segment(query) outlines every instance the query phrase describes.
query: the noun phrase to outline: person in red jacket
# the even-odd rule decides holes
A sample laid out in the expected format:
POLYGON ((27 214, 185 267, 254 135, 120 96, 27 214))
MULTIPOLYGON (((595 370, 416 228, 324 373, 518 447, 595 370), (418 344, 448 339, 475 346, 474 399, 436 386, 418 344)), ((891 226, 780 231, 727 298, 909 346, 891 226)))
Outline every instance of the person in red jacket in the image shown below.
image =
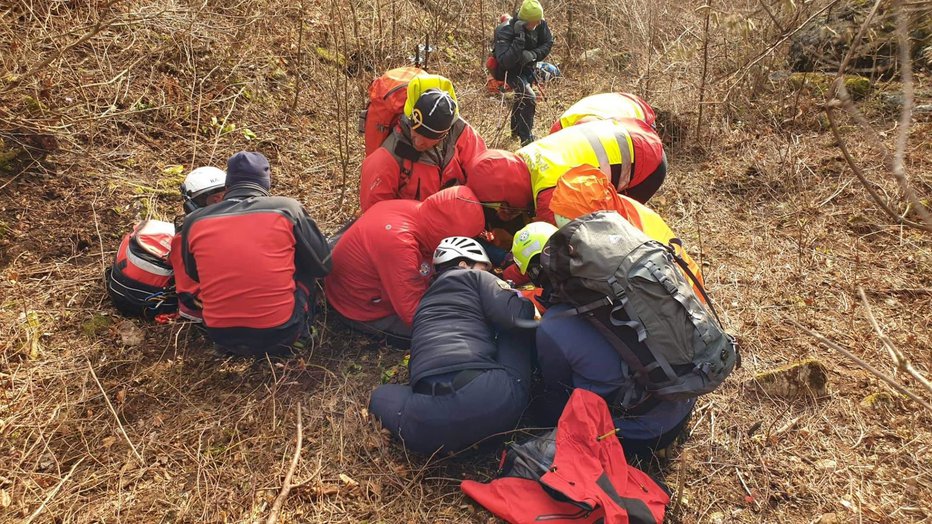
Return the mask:
POLYGON ((308 335, 316 279, 325 276, 331 270, 330 251, 326 240, 298 202, 290 198, 269 195, 271 179, 269 163, 261 153, 241 152, 230 157, 227 164, 226 190, 223 201, 197 210, 186 217, 182 233, 182 251, 183 271, 199 288, 199 298, 203 307, 203 323, 208 337, 221 349, 227 352, 244 355, 287 352, 295 341, 308 335))
POLYGON ((351 328, 374 335, 386 335, 404 340, 409 338, 415 311, 430 282, 433 253, 443 238, 453 236, 475 237, 484 230, 483 208, 471 190, 462 185, 442 190, 421 202, 410 200, 391 200, 377 203, 349 227, 333 250, 333 271, 325 280, 325 292, 328 303, 351 328))
POLYGON ((474 130, 458 113, 457 103, 447 92, 440 89, 429 89, 420 95, 415 104, 411 117, 402 116, 392 133, 379 148, 365 158, 362 164, 359 190, 361 211, 365 212, 375 203, 383 200, 402 199, 423 200, 444 188, 465 184, 464 165, 487 148, 485 143, 474 130))

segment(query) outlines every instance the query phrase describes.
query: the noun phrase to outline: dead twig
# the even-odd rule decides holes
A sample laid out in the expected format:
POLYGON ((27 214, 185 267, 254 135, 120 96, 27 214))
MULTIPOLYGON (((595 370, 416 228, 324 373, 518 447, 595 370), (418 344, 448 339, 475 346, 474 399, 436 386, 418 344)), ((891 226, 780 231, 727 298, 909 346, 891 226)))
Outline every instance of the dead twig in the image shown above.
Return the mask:
POLYGON ((772 52, 778 48, 788 39, 804 28, 813 20, 827 10, 833 7, 840 0, 834 0, 815 13, 794 29, 788 32, 784 33, 780 39, 740 69, 728 76, 731 78, 737 77, 731 86, 727 90, 722 102, 729 100, 731 92, 742 82, 748 71, 772 52))
POLYGON ((124 427, 107 394, 97 376, 89 359, 85 357, 88 368, 95 382, 102 394, 107 406, 117 423, 120 431, 125 440, 141 465, 144 465, 145 463, 143 458, 136 448, 126 432, 124 427))
MULTIPOLYGON (((45 71, 52 62, 60 58, 69 50, 86 42, 114 23, 119 17, 115 17, 107 20, 101 19, 83 36, 74 42, 59 49, 58 52, 48 57, 19 76, 7 83, 0 92, 6 92, 19 85, 27 79, 42 71, 45 71)), ((100 10, 106 10, 124 0, 111 0, 102 6, 100 10)))
POLYGON ((297 434, 295 451, 289 468, 283 481, 281 490, 274 502, 270 513, 265 524, 275 524, 278 520, 279 515, 283 504, 292 488, 291 481, 299 461, 302 448, 303 436, 302 418, 301 403, 299 402, 297 406, 297 425, 296 434, 297 434))
POLYGON ((76 462, 72 466, 67 474, 58 483, 46 497, 41 504, 24 522, 24 524, 31 524, 45 508, 51 500, 55 497, 62 487, 72 476, 79 465, 84 461, 84 456, 76 462))
POLYGON ((841 103, 833 101, 825 105, 825 110, 830 126, 839 148, 852 171, 857 179, 861 182, 871 199, 896 223, 923 230, 932 231, 932 227, 928 227, 924 224, 914 222, 906 219, 890 207, 873 187, 871 183, 857 164, 847 148, 847 143, 842 137, 838 128, 832 108, 841 103))
MULTIPOLYGON (((895 150, 893 154, 884 146, 882 138, 858 110, 844 84, 844 76, 848 66, 862 38, 877 12, 882 0, 877 0, 851 43, 848 51, 841 63, 829 93, 829 102, 824 106, 840 148, 843 143, 833 120, 832 109, 841 106, 868 136, 867 142, 883 155, 883 162, 897 182, 903 194, 919 216, 922 224, 906 220, 887 206, 882 206, 887 214, 894 214, 898 223, 932 233, 932 215, 916 194, 909 182, 904 167, 905 152, 911 119, 913 100, 913 89, 912 74, 906 18, 900 2, 896 2, 897 21, 896 30, 899 45, 904 102, 899 123, 895 150)), ((850 155, 842 147, 845 158, 869 193, 873 190, 868 187, 865 177, 859 173, 850 155)), ((872 193, 872 198, 880 204, 878 197, 872 193)))
POLYGON ((904 101, 901 114, 893 158, 892 172, 899 184, 901 189, 923 222, 932 228, 932 215, 926 206, 918 197, 908 181, 905 170, 904 162, 914 102, 914 86, 913 82, 907 19, 901 1, 894 2, 896 10, 896 32, 898 43, 904 101))
POLYGON ((932 383, 918 371, 893 342, 883 331, 875 317, 863 289, 859 285, 858 292, 860 297, 865 308, 867 319, 877 333, 879 338, 890 355, 899 370, 905 371, 918 381, 918 382, 932 394, 932 383))
POLYGON ((821 334, 792 319, 786 318, 788 322, 814 338, 825 346, 842 354, 863 369, 869 372, 882 380, 899 392, 913 400, 932 413, 932 404, 926 401, 901 385, 895 380, 839 345, 821 334))

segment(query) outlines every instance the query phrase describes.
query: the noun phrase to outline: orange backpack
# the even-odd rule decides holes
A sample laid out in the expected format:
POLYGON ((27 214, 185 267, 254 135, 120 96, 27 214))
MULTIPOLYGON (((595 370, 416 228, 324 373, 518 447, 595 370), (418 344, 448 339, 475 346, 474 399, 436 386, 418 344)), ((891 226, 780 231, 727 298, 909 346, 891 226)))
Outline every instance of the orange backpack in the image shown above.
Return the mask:
POLYGON ((407 85, 415 77, 425 72, 421 69, 416 67, 400 67, 388 71, 381 76, 372 81, 369 87, 369 99, 366 109, 360 112, 359 131, 365 135, 365 151, 366 157, 377 149, 384 141, 388 137, 403 111, 407 97, 407 85))

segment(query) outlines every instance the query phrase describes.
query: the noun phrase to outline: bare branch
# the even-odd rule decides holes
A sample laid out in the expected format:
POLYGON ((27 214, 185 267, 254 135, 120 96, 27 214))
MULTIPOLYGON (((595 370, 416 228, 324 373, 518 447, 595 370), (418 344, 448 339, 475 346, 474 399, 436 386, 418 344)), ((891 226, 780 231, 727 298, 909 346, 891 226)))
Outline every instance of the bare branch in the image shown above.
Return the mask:
POLYGON ((905 195, 925 224, 932 226, 932 215, 913 190, 907 178, 904 163, 914 101, 914 89, 908 32, 908 23, 901 1, 896 1, 896 33, 898 41, 899 53, 904 100, 893 158, 892 171, 905 195))
POLYGON ((918 223, 907 220, 891 208, 887 202, 879 195, 853 158, 848 150, 846 141, 842 137, 838 128, 833 111, 833 107, 837 107, 837 101, 832 101, 825 105, 825 110, 833 133, 845 159, 855 175, 867 191, 872 200, 893 220, 897 223, 926 231, 932 232, 932 227, 927 226, 926 224, 918 223))
POLYGON ((813 20, 827 10, 835 5, 840 0, 833 0, 815 13, 797 27, 785 34, 776 42, 752 60, 728 77, 735 78, 734 84, 730 85, 723 99, 723 102, 728 100, 733 89, 739 85, 747 74, 749 70, 781 45, 788 39, 804 28, 813 20))
POLYGON ((86 358, 87 365, 95 382, 102 394, 109 410, 117 422, 120 432, 141 465, 145 464, 143 458, 136 448, 126 432, 124 427, 109 398, 98 378, 89 359, 86 358))
MULTIPOLYGON (((56 53, 48 57, 8 83, 3 88, 0 92, 5 92, 19 85, 24 81, 37 73, 46 69, 49 64, 58 59, 71 49, 82 44, 95 36, 115 22, 119 17, 114 17, 105 21, 102 17, 90 31, 76 41, 62 48, 56 53)), ((124 0, 111 0, 102 7, 105 10, 124 0)))
POLYGON ((912 364, 896 346, 893 342, 882 330, 873 314, 871 307, 866 297, 864 290, 859 285, 858 292, 860 297, 865 308, 867 318, 890 355, 899 370, 906 371, 932 394, 932 383, 913 367, 912 364))
MULTIPOLYGON (((845 71, 869 25, 873 20, 880 5, 883 0, 877 0, 850 45, 847 53, 839 66, 838 72, 829 92, 829 101, 826 108, 834 132, 841 145, 840 135, 831 117, 831 108, 836 104, 842 106, 868 136, 867 142, 882 154, 884 164, 893 175, 906 199, 910 202, 923 223, 919 224, 903 219, 896 212, 897 222, 927 231, 932 231, 932 215, 913 190, 905 173, 904 160, 912 113, 913 97, 912 71, 907 30, 907 21, 900 2, 896 3, 897 24, 896 29, 900 57, 904 99, 894 155, 883 144, 883 140, 855 105, 844 84, 845 71)), ((863 175, 859 175, 853 161, 843 148, 845 156, 858 178, 864 183, 863 175)), ((889 215, 891 211, 889 206, 882 206, 889 215)), ((870 188, 864 184, 870 193, 870 188)), ((875 201, 879 199, 872 195, 875 201)))
POLYGON ((83 462, 85 457, 83 457, 74 463, 67 474, 59 482, 46 497, 41 504, 24 522, 24 524, 31 524, 46 507, 51 500, 55 497, 62 487, 72 476, 79 465, 83 462))
POLYGON ((932 404, 926 401, 901 385, 895 380, 888 375, 878 370, 863 360, 839 345, 817 332, 792 319, 786 318, 788 322, 816 339, 825 346, 842 354, 863 369, 869 372, 882 380, 899 392, 913 400, 932 413, 932 404))

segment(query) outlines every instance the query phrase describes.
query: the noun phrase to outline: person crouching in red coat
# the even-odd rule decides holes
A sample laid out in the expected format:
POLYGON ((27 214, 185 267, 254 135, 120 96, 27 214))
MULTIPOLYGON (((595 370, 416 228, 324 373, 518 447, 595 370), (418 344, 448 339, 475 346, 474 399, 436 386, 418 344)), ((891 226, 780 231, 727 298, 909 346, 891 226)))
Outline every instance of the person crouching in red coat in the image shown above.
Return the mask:
POLYGON ((451 236, 475 237, 484 230, 484 210, 472 191, 464 186, 457 186, 437 192, 422 202, 411 200, 393 200, 378 202, 349 227, 333 250, 333 271, 325 280, 325 293, 329 304, 350 328, 370 334, 390 337, 403 342, 409 339, 415 311, 430 282, 433 252, 443 238, 451 236))
POLYGON ((199 286, 199 298, 203 307, 203 323, 208 337, 223 351, 243 355, 279 354, 288 352, 295 341, 308 336, 316 279, 325 276, 331 270, 330 251, 325 238, 297 201, 288 197, 270 196, 270 167, 267 159, 261 153, 239 152, 228 159, 225 196, 221 202, 196 210, 186 217, 182 233, 182 252, 183 272, 199 286))

